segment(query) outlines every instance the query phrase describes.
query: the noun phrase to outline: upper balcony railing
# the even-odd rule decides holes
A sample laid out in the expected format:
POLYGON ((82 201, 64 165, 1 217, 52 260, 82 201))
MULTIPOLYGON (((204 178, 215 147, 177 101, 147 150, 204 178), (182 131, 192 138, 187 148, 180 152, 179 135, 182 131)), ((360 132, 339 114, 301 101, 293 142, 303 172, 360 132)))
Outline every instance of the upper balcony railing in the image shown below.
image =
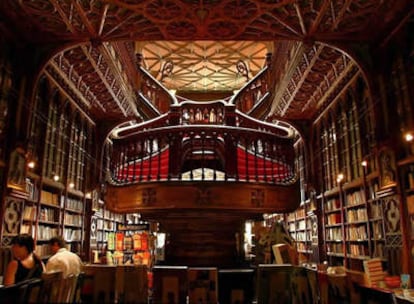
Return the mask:
POLYGON ((142 131, 126 139, 114 140, 110 167, 112 183, 120 185, 146 181, 189 180, 220 180, 251 181, 281 184, 289 184, 295 180, 293 140, 288 138, 284 138, 265 132, 261 132, 251 129, 221 126, 198 126, 172 126, 142 131))
POLYGON ((262 122, 242 113, 253 108, 268 95, 267 77, 268 73, 266 68, 252 79, 231 99, 206 102, 195 102, 172 96, 157 80, 147 73, 141 73, 141 94, 155 107, 161 108, 157 118, 132 127, 120 129, 113 134, 109 168, 111 184, 118 185, 125 185, 143 182, 180 180, 231 181, 259 182, 272 184, 287 185, 296 182, 294 139, 292 129, 286 124, 286 128, 262 122), (168 112, 164 106, 168 102, 168 112), (160 100, 164 102, 162 108, 160 100))

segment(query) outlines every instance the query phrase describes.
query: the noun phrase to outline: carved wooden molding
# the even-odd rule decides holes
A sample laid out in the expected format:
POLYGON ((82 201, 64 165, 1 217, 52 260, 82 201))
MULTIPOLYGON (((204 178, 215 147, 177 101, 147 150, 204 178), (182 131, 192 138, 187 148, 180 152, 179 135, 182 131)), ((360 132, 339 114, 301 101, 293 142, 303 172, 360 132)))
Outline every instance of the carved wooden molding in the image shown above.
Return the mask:
POLYGON ((145 183, 120 187, 108 185, 105 200, 109 210, 122 213, 137 212, 144 214, 148 212, 152 213, 156 211, 191 209, 234 210, 259 214, 264 213, 287 212, 295 210, 298 206, 300 201, 299 186, 298 182, 290 186, 270 186, 255 184, 220 182, 213 182, 209 183, 203 182, 182 182, 175 182, 145 183))

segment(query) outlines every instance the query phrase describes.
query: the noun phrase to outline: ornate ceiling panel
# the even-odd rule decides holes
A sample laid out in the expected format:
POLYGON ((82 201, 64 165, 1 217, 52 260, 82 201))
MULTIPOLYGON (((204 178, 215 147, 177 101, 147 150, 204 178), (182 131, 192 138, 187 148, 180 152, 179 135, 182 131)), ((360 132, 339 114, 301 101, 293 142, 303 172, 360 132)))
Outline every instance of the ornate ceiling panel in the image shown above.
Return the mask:
POLYGON ((341 0, 337 1, 323 0, 280 0, 276 1, 264 0, 239 1, 231 0, 219 1, 209 0, 187 1, 189 0, 176 1, 146 0, 142 1, 122 0, 73 0, 69 1, 45 0, 32 1, 28 0, 2 0, 0 8, 7 17, 14 20, 16 25, 28 40, 55 41, 80 41, 94 39, 106 41, 120 40, 241 40, 308 39, 327 41, 373 39, 379 37, 396 15, 403 14, 410 1, 406 0, 341 0))
POLYGON ((267 45, 261 42, 245 41, 194 41, 190 42, 182 41, 157 41, 138 44, 144 59, 145 67, 152 75, 162 82, 165 87, 177 91, 233 91, 239 89, 245 84, 247 80, 254 76, 265 66, 266 55, 269 51, 267 45), (246 67, 245 74, 237 69, 237 63, 246 67))
POLYGON ((250 78, 263 66, 267 50, 272 53, 275 88, 273 101, 269 115, 283 116, 289 119, 312 119, 329 103, 351 77, 360 71, 353 60, 344 53, 327 45, 332 44, 336 46, 354 43, 386 40, 403 19, 414 12, 414 2, 409 0, 337 0, 242 0, 183 0, 179 1, 125 0, 1 0, 0 5, 0 29, 9 33, 6 37, 17 37, 24 45, 29 43, 54 48, 68 48, 55 55, 44 68, 45 73, 75 101, 81 109, 95 120, 126 120, 140 117, 135 89, 136 81, 136 53, 141 52, 146 66, 155 77, 162 81, 167 88, 180 91, 231 90, 239 88, 247 79, 239 74, 235 66, 240 59, 249 67, 250 78), (172 67, 165 66, 170 60, 172 67))
POLYGON ((341 88, 346 84, 341 82, 344 77, 355 74, 358 70, 354 62, 342 52, 332 48, 319 44, 314 44, 311 48, 300 44, 292 58, 285 62, 289 65, 288 69, 292 73, 285 73, 276 91, 276 95, 271 113, 282 117, 286 117, 290 119, 309 119, 314 118, 320 108, 325 108, 331 99, 328 98, 333 88, 341 88))
MULTIPOLYGON (((136 106, 136 96, 133 88, 132 77, 128 77, 124 64, 120 59, 115 50, 117 44, 104 43, 96 45, 83 45, 69 49, 60 53, 50 60, 45 69, 46 73, 53 79, 56 84, 67 91, 69 95, 73 98, 84 111, 96 120, 100 117, 105 117, 106 119, 121 120, 127 118, 134 118, 139 116, 136 106)), ((128 62, 127 66, 132 63, 128 62)))

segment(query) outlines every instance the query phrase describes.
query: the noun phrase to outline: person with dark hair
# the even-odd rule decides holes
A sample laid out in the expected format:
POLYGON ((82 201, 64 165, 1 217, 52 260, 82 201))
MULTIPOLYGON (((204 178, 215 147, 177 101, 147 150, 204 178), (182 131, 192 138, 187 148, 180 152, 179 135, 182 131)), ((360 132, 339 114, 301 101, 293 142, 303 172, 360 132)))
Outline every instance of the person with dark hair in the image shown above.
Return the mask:
POLYGON ((64 239, 60 236, 55 236, 50 239, 49 242, 53 255, 51 256, 46 264, 46 272, 57 271, 63 271, 63 277, 65 278, 72 274, 77 275, 81 272, 82 261, 78 255, 70 251, 66 247, 66 243, 64 239))
POLYGON ((18 283, 27 280, 34 278, 40 278, 44 270, 44 265, 40 258, 34 253, 35 244, 34 240, 31 235, 25 234, 21 234, 13 238, 11 242, 11 249, 13 257, 13 260, 9 262, 5 273, 4 280, 3 284, 6 286, 18 283))

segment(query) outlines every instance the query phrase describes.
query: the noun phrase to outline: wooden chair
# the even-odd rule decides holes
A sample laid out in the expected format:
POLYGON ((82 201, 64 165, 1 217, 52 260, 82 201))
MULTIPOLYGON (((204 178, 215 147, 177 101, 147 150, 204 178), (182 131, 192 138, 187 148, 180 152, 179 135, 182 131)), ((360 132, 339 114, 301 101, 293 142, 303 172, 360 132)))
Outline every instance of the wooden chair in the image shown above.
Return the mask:
POLYGON ((86 273, 82 272, 78 274, 75 290, 74 294, 73 303, 77 304, 82 302, 82 291, 84 284, 85 278, 85 274, 86 273))
POLYGON ((25 291, 23 303, 32 303, 34 304, 38 302, 39 297, 41 289, 43 282, 41 278, 35 278, 33 279, 32 279, 28 282, 27 287, 25 291))
POLYGON ((61 280, 61 284, 60 286, 58 302, 61 303, 73 303, 74 301, 76 286, 78 278, 78 275, 70 274, 69 276, 61 280))
POLYGON ((5 304, 10 304, 25 303, 26 292, 29 285, 29 281, 23 281, 25 282, 21 282, 7 286, 4 286, 0 288, 0 303, 5 304))
POLYGON ((59 298, 60 288, 63 275, 62 271, 56 271, 52 272, 43 272, 41 277, 42 279, 42 285, 39 294, 38 303, 59 303, 59 298))

